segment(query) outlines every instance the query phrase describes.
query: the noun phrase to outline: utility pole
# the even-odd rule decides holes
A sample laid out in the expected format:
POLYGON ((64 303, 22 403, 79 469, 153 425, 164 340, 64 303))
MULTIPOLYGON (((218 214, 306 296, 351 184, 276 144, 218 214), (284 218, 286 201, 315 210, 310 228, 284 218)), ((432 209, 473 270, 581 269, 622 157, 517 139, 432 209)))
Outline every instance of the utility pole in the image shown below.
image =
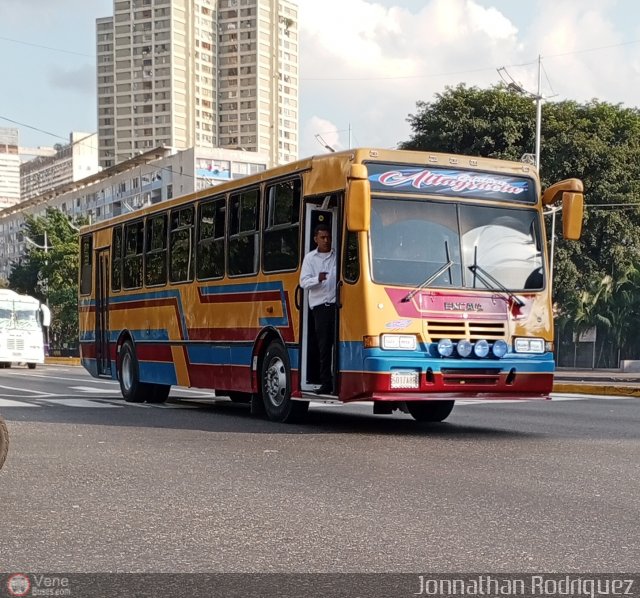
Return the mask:
MULTIPOLYGON (((542 94, 541 90, 542 72, 542 58, 539 53, 537 63, 537 92, 533 93, 524 88, 521 84, 515 81, 504 67, 497 69, 500 76, 507 85, 508 89, 512 90, 534 99, 536 103, 535 146, 535 152, 534 156, 535 164, 539 175, 541 170, 541 135, 542 103, 545 98, 542 94)), ((560 206, 551 208, 544 215, 551 214, 551 234, 550 253, 549 276, 549 285, 551 286, 553 276, 555 245, 556 213, 563 208, 560 206)))

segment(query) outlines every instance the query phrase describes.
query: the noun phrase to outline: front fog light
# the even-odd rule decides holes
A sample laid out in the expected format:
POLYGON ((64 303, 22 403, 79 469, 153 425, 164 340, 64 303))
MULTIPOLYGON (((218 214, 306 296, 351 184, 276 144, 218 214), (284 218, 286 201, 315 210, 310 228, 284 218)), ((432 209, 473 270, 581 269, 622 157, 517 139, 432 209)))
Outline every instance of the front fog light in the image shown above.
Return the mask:
POLYGON ((501 339, 494 342, 492 349, 493 353, 496 357, 501 358, 507 353, 508 347, 507 343, 501 339))
POLYGON ((473 348, 471 343, 467 340, 461 340, 457 342, 456 350, 459 356, 464 358, 468 357, 471 353, 473 348))
POLYGON ((449 339, 442 339, 438 342, 437 349, 439 354, 443 357, 448 357, 452 355, 453 351, 453 342, 449 339))
POLYGON ((478 340, 474 346, 474 353, 477 357, 482 358, 486 357, 489 352, 489 343, 485 340, 478 340))

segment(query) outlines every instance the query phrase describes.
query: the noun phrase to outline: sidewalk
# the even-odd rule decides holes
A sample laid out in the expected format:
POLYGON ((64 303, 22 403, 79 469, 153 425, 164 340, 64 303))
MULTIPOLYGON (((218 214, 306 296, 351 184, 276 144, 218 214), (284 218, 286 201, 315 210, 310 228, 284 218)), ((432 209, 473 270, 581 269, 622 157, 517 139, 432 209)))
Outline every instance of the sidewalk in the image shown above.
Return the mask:
POLYGON ((562 393, 634 396, 640 397, 640 373, 622 372, 618 370, 572 370, 558 369, 555 374, 554 383, 554 392, 562 393))

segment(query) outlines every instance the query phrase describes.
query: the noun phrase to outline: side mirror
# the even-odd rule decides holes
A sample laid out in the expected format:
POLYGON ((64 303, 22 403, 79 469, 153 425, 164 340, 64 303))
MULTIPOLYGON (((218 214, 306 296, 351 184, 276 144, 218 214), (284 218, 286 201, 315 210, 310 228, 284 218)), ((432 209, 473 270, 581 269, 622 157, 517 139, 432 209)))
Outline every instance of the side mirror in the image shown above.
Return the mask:
POLYGON ((51 315, 49 307, 45 304, 41 304, 40 308, 41 320, 41 325, 45 327, 49 327, 51 323, 51 315))
POLYGON ((370 226, 371 199, 370 186, 366 165, 360 164, 352 164, 349 171, 346 194, 346 220, 347 230, 351 232, 365 232, 369 230, 370 226))
POLYGON ((572 240, 578 240, 581 235, 583 216, 583 193, 564 192, 562 198, 562 207, 563 235, 565 239, 572 240))

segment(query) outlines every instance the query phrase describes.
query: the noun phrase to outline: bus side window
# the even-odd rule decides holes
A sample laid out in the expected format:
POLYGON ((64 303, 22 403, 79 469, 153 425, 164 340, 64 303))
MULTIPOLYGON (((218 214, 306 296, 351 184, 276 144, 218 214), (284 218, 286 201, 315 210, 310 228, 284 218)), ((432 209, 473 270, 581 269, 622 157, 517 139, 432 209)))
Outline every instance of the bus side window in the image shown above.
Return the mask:
POLYGON ((200 204, 199 208, 197 254, 196 266, 198 279, 215 279, 224 277, 225 247, 224 239, 226 227, 226 205, 225 198, 223 197, 200 204))
POLYGON ((133 289, 142 287, 143 275, 143 258, 144 224, 141 220, 124 226, 124 248, 123 271, 123 288, 128 289, 133 289))
POLYGON ((263 236, 263 272, 271 272, 297 269, 299 261, 299 229, 301 190, 301 183, 299 179, 295 179, 275 184, 267 189, 267 206, 263 236))
POLYGON ((360 269, 358 241, 358 236, 356 232, 348 231, 346 236, 344 256, 343 272, 344 280, 353 283, 358 281, 360 269))
POLYGON ((116 226, 113 230, 112 238, 111 261, 111 287, 113 291, 118 291, 121 289, 122 271, 122 266, 123 232, 121 226, 116 226))
POLYGON ((258 252, 257 247, 258 241, 259 189, 251 189, 231 196, 230 201, 228 252, 228 272, 230 276, 256 274, 258 269, 258 252))
POLYGON ((92 239, 91 235, 87 235, 82 238, 81 245, 81 269, 80 292, 83 295, 90 295, 92 288, 92 260, 93 256, 92 245, 92 239))
POLYGON ((147 218, 145 226, 146 230, 145 235, 145 285, 150 286, 165 285, 167 280, 167 214, 163 213, 147 218))
POLYGON ((171 213, 171 225, 169 249, 169 275, 171 283, 176 283, 192 281, 194 277, 194 265, 195 261, 194 242, 194 206, 186 206, 188 207, 173 210, 171 213))

